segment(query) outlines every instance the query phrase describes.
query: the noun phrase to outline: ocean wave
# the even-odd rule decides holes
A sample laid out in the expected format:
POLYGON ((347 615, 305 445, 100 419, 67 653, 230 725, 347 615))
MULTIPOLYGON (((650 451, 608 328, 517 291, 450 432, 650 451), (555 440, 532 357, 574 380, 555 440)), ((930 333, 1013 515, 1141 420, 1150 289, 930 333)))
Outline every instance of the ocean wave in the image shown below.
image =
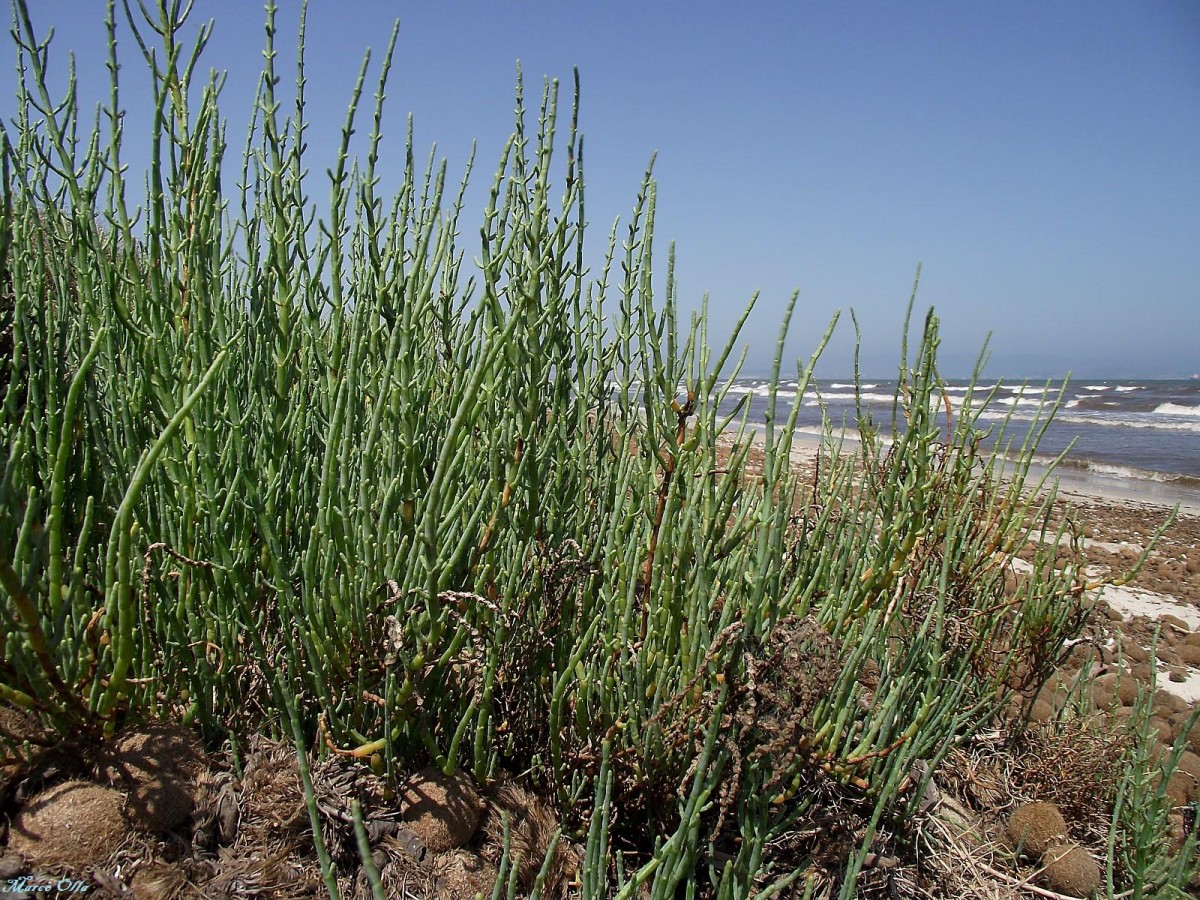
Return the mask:
POLYGON ((1115 388, 1115 390, 1122 393, 1143 390, 1143 386, 1128 386, 1120 385, 1115 388))
MULTIPOLYGON (((991 398, 990 405, 994 407, 1040 407, 1044 406, 1048 409, 1052 406, 1057 395, 1050 396, 1039 394, 1033 395, 1017 394, 1013 396, 991 398)), ((822 401, 838 404, 856 400, 856 394, 851 392, 827 391, 819 394, 822 401)), ((890 405, 895 399, 894 395, 868 391, 857 395, 865 403, 890 405)), ((954 395, 949 397, 955 408, 961 408, 966 400, 965 396, 954 395)), ((931 407, 942 409, 942 397, 934 394, 930 399, 931 407)), ((972 405, 974 409, 982 406, 983 396, 974 396, 972 405)), ((805 403, 810 406, 817 406, 817 399, 805 403)))
MULTIPOLYGON (((748 394, 756 397, 769 398, 771 394, 770 386, 753 386, 751 387, 738 385, 730 388, 729 393, 731 395, 741 394, 744 395, 748 394)), ((783 399, 788 399, 796 397, 797 391, 780 387, 776 391, 776 397, 783 399)))
MULTIPOLYGON (((1059 414, 1056 420, 1059 424, 1083 424, 1107 427, 1121 427, 1195 433, 1200 434, 1200 422, 1175 422, 1164 420, 1155 421, 1144 419, 1136 420, 1125 417, 1084 415, 1072 411, 1059 414)), ((1009 417, 1021 421, 1035 421, 1035 416, 1004 412, 989 412, 985 411, 979 414, 981 419, 990 420, 999 420, 1009 417)))
MULTIPOLYGON (((890 404, 894 399, 893 395, 866 392, 861 394, 861 400, 868 402, 886 403, 890 404)), ((829 392, 820 394, 824 400, 839 401, 853 401, 856 397, 855 393, 837 392, 829 392)))
POLYGON ((1004 398, 995 398, 992 402, 995 404, 1002 404, 1010 406, 1048 406, 1053 402, 1050 398, 1042 397, 1037 399, 1026 397, 1018 394, 1017 396, 1004 398))
POLYGON ((974 385, 973 387, 968 385, 944 385, 941 389, 946 392, 960 392, 964 393, 970 390, 977 394, 989 392, 1002 386, 998 383, 989 385, 974 385))
MULTIPOLYGON (((834 382, 829 385, 831 388, 840 389, 854 388, 856 386, 852 383, 838 383, 834 382)), ((865 383, 860 386, 864 390, 876 388, 878 387, 878 383, 865 383)))
MULTIPOLYGON (((1132 465, 1109 463, 1091 459, 1076 457, 1068 457, 1059 462, 1059 468, 1071 470, 1081 470, 1091 474, 1113 479, 1146 481, 1192 488, 1200 487, 1200 478, 1190 475, 1148 470, 1132 465)), ((1037 461, 1048 464, 1051 460, 1038 456, 1037 461)))
POLYGON ((1160 414, 1177 416, 1200 417, 1200 406, 1192 406, 1167 402, 1160 405, 1154 409, 1153 413, 1160 414))
POLYGON ((1060 466, 1065 469, 1082 470, 1092 474, 1111 478, 1128 479, 1137 479, 1164 483, 1177 480, 1166 473, 1140 469, 1134 466, 1106 463, 1088 459, 1067 458, 1060 462, 1060 466))
POLYGON ((1077 398, 1072 400, 1065 404, 1065 408, 1071 409, 1075 409, 1104 411, 1112 407, 1119 406, 1119 401, 1099 399, 1105 395, 1081 395, 1077 398))
POLYGON ((1085 385, 1083 389, 1090 391, 1107 391, 1111 389, 1111 386, 1105 385, 1085 385))

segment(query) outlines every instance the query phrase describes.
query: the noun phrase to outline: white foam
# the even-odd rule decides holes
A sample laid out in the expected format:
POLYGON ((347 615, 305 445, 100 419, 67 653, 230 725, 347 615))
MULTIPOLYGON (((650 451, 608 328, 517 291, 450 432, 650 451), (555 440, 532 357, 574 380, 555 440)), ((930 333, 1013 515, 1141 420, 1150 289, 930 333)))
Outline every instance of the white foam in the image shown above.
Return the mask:
POLYGON ((1105 385, 1085 385, 1083 389, 1090 391, 1107 391, 1111 389, 1111 386, 1105 385))
POLYGON ((944 385, 939 389, 948 393, 964 393, 971 391, 977 394, 985 394, 999 387, 998 383, 990 385, 976 385, 972 386, 966 385, 944 385))
POLYGON ((1106 586, 1097 591, 1098 596, 1127 621, 1139 616, 1156 619, 1166 615, 1171 615, 1185 622, 1193 631, 1200 630, 1200 611, 1194 605, 1182 603, 1172 596, 1133 587, 1106 586))
POLYGON ((1172 681, 1166 672, 1160 670, 1156 680, 1156 685, 1159 690, 1165 691, 1181 699, 1190 704, 1194 704, 1200 700, 1200 670, 1188 666, 1185 680, 1181 682, 1172 681))
POLYGON ((1159 414, 1194 417, 1200 417, 1200 406, 1194 406, 1169 402, 1161 404, 1155 408, 1154 413, 1159 414))
MULTIPOLYGON (((1019 574, 1032 574, 1035 570, 1034 565, 1018 557, 1012 557, 1008 560, 1008 564, 1014 573, 1019 574)), ((1095 579, 1099 578, 1109 572, 1108 567, 1095 565, 1091 565, 1084 568, 1084 573, 1088 578, 1095 579)), ((1061 539, 1060 544, 1064 544, 1068 542, 1061 539)))
POLYGON ((1047 405, 1048 401, 1044 399, 1033 399, 1019 395, 1006 398, 996 398, 993 402, 999 404, 1004 404, 1010 406, 1040 406, 1047 405))
MULTIPOLYGON (((877 393, 866 392, 858 395, 863 401, 890 404, 894 399, 893 395, 888 395, 877 393)), ((832 401, 851 401, 856 399, 856 394, 847 392, 824 392, 820 394, 822 399, 832 401)))
MULTIPOLYGON (((759 397, 768 398, 772 395, 769 387, 762 386, 745 389, 739 389, 744 393, 752 394, 759 397)), ((778 399, 789 399, 797 397, 797 391, 780 388, 775 392, 778 399)))
POLYGON ((1166 421, 1154 421, 1097 417, 1091 417, 1070 413, 1061 417, 1062 421, 1109 426, 1117 426, 1142 429, 1153 429, 1196 433, 1200 433, 1200 421, 1192 422, 1166 421))
POLYGON ((1086 465, 1087 471, 1104 476, 1122 479, 1137 479, 1166 482, 1170 480, 1169 476, 1164 473, 1147 470, 1137 469, 1133 467, 1099 462, 1090 459, 1086 465))
MULTIPOLYGON (((1058 416, 1058 421, 1080 424, 1092 424, 1104 426, 1114 426, 1200 433, 1200 422, 1175 422, 1166 420, 1154 421, 1141 421, 1124 418, 1093 416, 1070 412, 1064 412, 1058 416)), ((1035 421, 1033 416, 1005 413, 996 413, 984 411, 979 414, 980 419, 991 420, 998 420, 1010 417, 1020 421, 1035 421)))
MULTIPOLYGON (((856 386, 852 383, 838 383, 834 382, 829 385, 831 388, 840 389, 854 388, 856 386)), ((860 386, 863 389, 868 389, 877 388, 879 384, 873 383, 865 383, 860 386)))
POLYGON ((1130 550, 1134 553, 1140 555, 1144 550, 1143 546, 1123 541, 1118 543, 1099 541, 1092 539, 1084 538, 1084 545, 1085 549, 1098 549, 1109 553, 1116 554, 1126 549, 1130 550))
POLYGON ((1122 385, 1115 388, 1116 392, 1129 392, 1144 389, 1140 386, 1124 386, 1122 385))
MULTIPOLYGON (((1173 596, 1131 587, 1118 587, 1108 585, 1091 594, 1104 601, 1127 622, 1139 616, 1155 620, 1167 615, 1171 615, 1186 623, 1192 631, 1200 630, 1200 611, 1195 606, 1183 603, 1173 596)), ((1186 667, 1186 676, 1182 682, 1171 681, 1166 665, 1160 663, 1156 679, 1156 687, 1193 704, 1200 701, 1200 669, 1186 667)), ((1015 573, 1033 573, 1033 565, 1019 558, 1013 557, 1007 561, 1015 573)), ((1112 544, 1087 540, 1084 545, 1116 551, 1127 546, 1135 550, 1141 549, 1134 545, 1112 544)), ((1088 567, 1089 573, 1095 571, 1094 567, 1088 567)))

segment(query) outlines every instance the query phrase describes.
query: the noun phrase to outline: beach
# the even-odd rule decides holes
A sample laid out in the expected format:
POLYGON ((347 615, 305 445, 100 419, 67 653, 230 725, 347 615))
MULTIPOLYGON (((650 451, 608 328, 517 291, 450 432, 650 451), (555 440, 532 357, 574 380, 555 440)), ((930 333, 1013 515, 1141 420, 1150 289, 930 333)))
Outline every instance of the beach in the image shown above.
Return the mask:
MULTIPOLYGON (((1144 565, 1127 583, 1103 587, 1092 593, 1099 600, 1092 628, 1101 650, 1094 698, 1100 707, 1114 702, 1118 712, 1133 705, 1114 695, 1111 686, 1123 674, 1149 688, 1152 681, 1156 688, 1155 718, 1152 723, 1165 741, 1175 741, 1200 696, 1200 516, 1180 511, 1150 546, 1152 538, 1170 517, 1171 509, 1153 503, 1065 494, 1057 507, 1064 509, 1068 504, 1075 509, 1083 525, 1083 552, 1088 562, 1088 575, 1097 579, 1120 578, 1149 546, 1144 565), (1157 665, 1151 666, 1151 650, 1156 655, 1157 665)), ((1187 740, 1192 752, 1200 752, 1200 728, 1193 728, 1187 740)))
MULTIPOLYGON (((1178 737, 1200 697, 1200 500, 1191 484, 1112 476, 1069 466, 1052 470, 1032 466, 1025 484, 1055 491, 1049 535, 1068 513, 1076 519, 1089 583, 1117 582, 1094 587, 1087 595, 1097 602, 1084 638, 1033 704, 1033 718, 1041 721, 1057 714, 1083 673, 1089 677, 1084 688, 1100 709, 1117 718, 1128 718, 1136 698, 1135 683, 1155 692, 1152 723, 1164 746, 1178 737), (1125 578, 1146 550, 1144 563, 1132 576, 1125 578), (1151 650, 1156 654, 1157 666, 1150 666, 1151 650)), ((823 444, 810 434, 795 434, 790 452, 790 465, 804 483, 813 480, 823 444)), ((1029 571, 1038 546, 1032 539, 1011 562, 1015 574, 1029 571)), ((749 470, 759 470, 762 463, 762 431, 750 430, 749 470)), ((1200 722, 1185 738, 1200 770, 1200 722)), ((854 452, 858 443, 847 436, 842 452, 854 452)), ((1066 545, 1058 551, 1062 563, 1072 558, 1066 545)), ((719 443, 728 451, 735 441, 723 435, 719 443)), ((1199 783, 1186 799, 1200 797, 1199 783)))

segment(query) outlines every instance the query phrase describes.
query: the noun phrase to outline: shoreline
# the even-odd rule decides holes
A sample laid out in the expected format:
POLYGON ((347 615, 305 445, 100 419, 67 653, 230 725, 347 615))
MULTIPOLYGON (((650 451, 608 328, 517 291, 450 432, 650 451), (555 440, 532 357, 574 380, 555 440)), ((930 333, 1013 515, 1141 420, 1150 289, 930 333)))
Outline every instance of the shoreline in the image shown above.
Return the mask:
MULTIPOLYGON (((1177 507, 1181 514, 1200 516, 1200 487, 1172 479, 1159 480, 1152 477, 1139 477, 1136 473, 1120 476, 1066 464, 1058 465, 1052 472, 1049 463, 1035 461, 1030 464, 1026 481, 1031 487, 1039 484, 1049 474, 1042 491, 1057 481, 1059 495, 1086 501, 1147 505, 1167 510, 1177 507)), ((812 430, 804 428, 794 432, 791 452, 793 464, 815 461, 824 441, 812 430)), ((765 431, 762 426, 747 426, 747 432, 756 446, 762 446, 765 431)), ((845 432, 844 446, 850 448, 859 440, 853 433, 845 432)), ((733 435, 727 432, 721 440, 733 441, 733 435)), ((1151 476, 1157 473, 1146 472, 1151 476)))
MULTIPOLYGON (((1060 466, 1053 471, 1047 483, 1057 481, 1059 494, 1079 499, 1113 503, 1131 503, 1156 507, 1167 510, 1177 507, 1182 514, 1200 515, 1200 488, 1134 476, 1114 477, 1066 466, 1060 466)), ((1033 462, 1030 466, 1027 480, 1037 484, 1050 470, 1048 466, 1033 462)))

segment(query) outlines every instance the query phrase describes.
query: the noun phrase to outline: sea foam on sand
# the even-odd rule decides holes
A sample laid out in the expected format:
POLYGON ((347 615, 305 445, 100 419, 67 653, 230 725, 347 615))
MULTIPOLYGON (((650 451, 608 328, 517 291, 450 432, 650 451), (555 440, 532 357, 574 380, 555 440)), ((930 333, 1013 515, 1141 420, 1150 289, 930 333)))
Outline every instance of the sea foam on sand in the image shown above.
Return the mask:
POLYGON ((1111 608, 1120 613, 1127 622, 1138 615, 1155 620, 1169 614, 1186 623, 1192 631, 1200 630, 1200 611, 1193 605, 1183 603, 1171 596, 1133 587, 1107 586, 1099 590, 1099 595, 1111 608))
MULTIPOLYGON (((1193 605, 1183 603, 1171 596, 1133 587, 1105 586, 1098 591, 1099 597, 1128 622, 1136 617, 1144 617, 1154 620, 1170 615, 1186 623, 1192 631, 1200 630, 1200 611, 1193 605)), ((1186 672, 1184 680, 1179 682, 1170 680, 1166 665, 1159 662, 1156 683, 1157 687, 1189 703, 1200 701, 1200 669, 1185 666, 1186 672)))

